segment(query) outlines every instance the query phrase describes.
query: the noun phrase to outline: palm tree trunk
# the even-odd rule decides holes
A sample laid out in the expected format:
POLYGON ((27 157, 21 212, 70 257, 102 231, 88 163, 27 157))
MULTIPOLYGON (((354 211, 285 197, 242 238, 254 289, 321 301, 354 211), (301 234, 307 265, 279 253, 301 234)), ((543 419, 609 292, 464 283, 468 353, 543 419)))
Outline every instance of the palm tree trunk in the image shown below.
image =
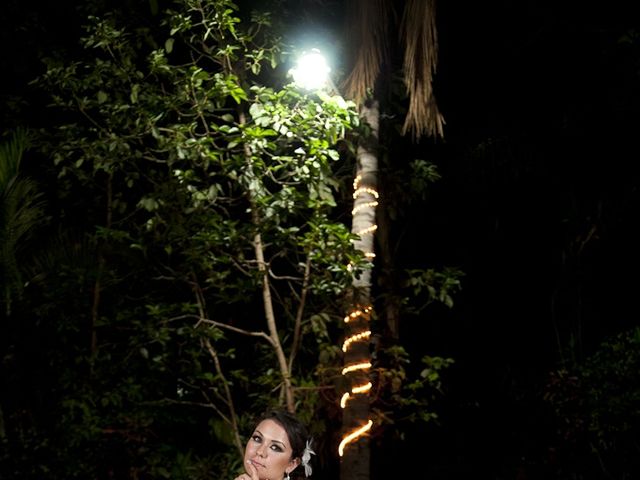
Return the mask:
MULTIPOLYGON (((435 0, 406 0, 400 28, 404 49, 403 74, 409 102, 402 134, 412 132, 414 140, 425 134, 442 136, 444 121, 433 96, 432 82, 437 60, 437 36, 435 20, 435 0)), ((348 33, 351 37, 355 61, 343 87, 347 97, 362 104, 367 92, 379 90, 379 75, 389 61, 389 26, 394 17, 392 0, 355 0, 349 3, 352 8, 348 24, 348 33)), ((358 149, 358 170, 356 174, 352 231, 362 237, 355 245, 373 261, 373 236, 376 230, 375 209, 377 205, 378 161, 377 153, 379 112, 377 100, 362 106, 361 116, 372 128, 370 139, 358 149)), ((354 369, 347 374, 352 391, 344 394, 349 400, 344 406, 340 480, 365 480, 369 478, 370 447, 366 435, 366 425, 370 428, 369 413, 369 395, 361 393, 350 395, 355 387, 361 386, 368 380, 367 369, 354 369), (363 436, 355 437, 358 428, 364 431, 363 436), (344 444, 351 433, 355 435, 350 443, 344 444)), ((353 281, 353 310, 348 317, 347 334, 351 338, 364 332, 371 305, 371 269, 353 281)), ((367 336, 353 342, 345 353, 345 367, 370 363, 369 342, 363 341, 367 336)), ((399 306, 388 304, 387 311, 392 336, 397 336, 399 329, 399 306)), ((384 267, 391 268, 388 260, 384 267)))
MULTIPOLYGON (((369 322, 371 306, 371 281, 372 267, 355 277, 352 286, 352 310, 347 317, 346 332, 347 338, 359 340, 351 342, 345 352, 344 364, 350 392, 346 392, 347 398, 343 403, 343 428, 342 457, 339 477, 343 480, 367 480, 370 476, 370 445, 366 428, 369 427, 370 400, 366 386, 370 384, 369 370, 371 363, 369 344, 370 332, 369 322), (345 443, 354 433, 365 430, 362 434, 345 443)), ((371 127, 371 136, 358 147, 356 176, 354 182, 354 203, 352 223, 352 232, 360 237, 354 243, 355 247, 366 255, 373 264, 374 254, 374 237, 376 229, 376 207, 378 203, 377 185, 378 177, 378 161, 377 152, 379 116, 379 106, 377 101, 373 101, 361 108, 361 116, 371 127)))

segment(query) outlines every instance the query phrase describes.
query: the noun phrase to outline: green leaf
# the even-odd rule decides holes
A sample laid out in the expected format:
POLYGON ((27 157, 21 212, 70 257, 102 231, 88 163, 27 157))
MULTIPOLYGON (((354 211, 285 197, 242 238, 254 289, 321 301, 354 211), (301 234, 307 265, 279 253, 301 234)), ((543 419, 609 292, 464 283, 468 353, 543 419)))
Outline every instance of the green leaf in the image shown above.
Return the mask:
POLYGON ((138 102, 138 93, 140 89, 140 85, 138 84, 134 84, 131 90, 130 97, 131 102, 135 104, 136 103, 138 102))
POLYGON ((159 203, 155 199, 147 197, 144 198, 143 198, 138 202, 138 206, 139 206, 148 211, 154 211, 158 209, 159 207, 159 203))
POLYGON ((165 42, 164 48, 167 53, 171 53, 172 52, 175 40, 174 38, 168 38, 165 42))
POLYGON ((258 118, 263 116, 265 112, 264 106, 262 104, 258 103, 253 103, 250 107, 249 112, 251 116, 254 120, 258 118))
POLYGON ((336 150, 330 149, 328 151, 327 149, 327 154, 332 160, 336 161, 340 159, 340 155, 336 150))

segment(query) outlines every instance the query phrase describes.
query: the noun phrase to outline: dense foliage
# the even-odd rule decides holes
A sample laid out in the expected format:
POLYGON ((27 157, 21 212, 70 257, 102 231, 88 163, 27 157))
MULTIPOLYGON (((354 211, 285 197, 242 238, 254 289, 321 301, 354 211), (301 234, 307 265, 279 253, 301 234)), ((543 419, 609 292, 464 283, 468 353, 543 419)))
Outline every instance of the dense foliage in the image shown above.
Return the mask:
POLYGON ((253 415, 272 405, 301 406, 299 413, 309 421, 318 410, 319 370, 329 381, 338 357, 319 353, 334 350, 327 332, 331 321, 341 317, 340 297, 361 261, 352 246, 350 233, 334 212, 345 171, 337 146, 359 121, 353 105, 339 97, 307 95, 288 84, 269 84, 269 73, 283 62, 284 54, 266 13, 255 13, 250 22, 242 22, 233 2, 186 0, 167 13, 162 27, 135 29, 115 16, 91 17, 82 42, 86 56, 73 62, 50 60, 46 74, 37 82, 50 93, 59 124, 40 135, 41 155, 54 161, 57 184, 46 187, 52 222, 39 231, 49 242, 21 267, 30 279, 24 300, 10 316, 12 338, 29 342, 28 329, 37 329, 44 344, 33 346, 32 357, 7 361, 8 384, 22 391, 14 405, 4 405, 2 470, 15 478, 220 478, 230 476, 240 457, 237 452, 253 415), (33 393, 48 392, 33 409, 22 402, 33 393), (30 371, 11 372, 11 365, 30 365, 30 371))
POLYGON ((586 476, 593 475, 593 471, 610 478, 628 478, 639 469, 638 457, 640 453, 637 441, 637 433, 640 426, 640 386, 637 381, 637 375, 640 368, 640 328, 636 327, 629 331, 621 333, 603 342, 595 353, 583 362, 552 372, 545 394, 545 399, 553 409, 557 423, 557 448, 560 459, 565 466, 561 467, 562 478, 568 478, 576 472, 586 476))

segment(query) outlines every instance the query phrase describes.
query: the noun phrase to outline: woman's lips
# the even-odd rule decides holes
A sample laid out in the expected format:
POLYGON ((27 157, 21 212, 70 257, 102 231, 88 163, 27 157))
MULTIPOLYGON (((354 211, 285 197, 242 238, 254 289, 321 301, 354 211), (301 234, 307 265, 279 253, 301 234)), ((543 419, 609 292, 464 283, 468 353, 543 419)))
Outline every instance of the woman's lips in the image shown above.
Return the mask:
POLYGON ((259 467, 257 466, 264 468, 266 467, 262 464, 254 460, 251 460, 251 462, 254 466, 259 467))

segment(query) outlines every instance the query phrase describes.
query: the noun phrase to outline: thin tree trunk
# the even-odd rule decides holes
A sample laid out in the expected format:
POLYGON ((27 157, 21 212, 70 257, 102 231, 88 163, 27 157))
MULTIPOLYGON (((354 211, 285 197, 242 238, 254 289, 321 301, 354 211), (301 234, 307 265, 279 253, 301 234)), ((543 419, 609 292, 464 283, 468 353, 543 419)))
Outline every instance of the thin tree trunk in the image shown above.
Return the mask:
POLYGON ((241 457, 243 456, 244 449, 241 441, 238 422, 232 395, 230 390, 229 383, 223 373, 217 352, 213 346, 209 339, 205 339, 204 344, 208 352, 213 359, 216 371, 220 378, 223 384, 227 405, 229 412, 229 422, 233 435, 234 443, 241 457))
MULTIPOLYGON (((268 268, 264 255, 264 245, 259 231, 260 221, 258 208, 254 200, 252 192, 248 192, 249 199, 251 206, 252 221, 257 230, 253 240, 254 251, 257 263, 262 279, 262 295, 264 311, 270 338, 276 355, 280 372, 282 377, 286 408, 291 412, 295 412, 295 407, 293 391, 291 380, 291 374, 278 332, 276 320, 271 293, 268 268)), ((250 165, 252 160, 252 156, 249 145, 245 143, 244 148, 244 154, 248 165, 250 165)), ((243 112, 239 112, 239 123, 242 125, 246 124, 246 116, 243 112)))
POLYGON ((98 254, 98 268, 97 277, 94 283, 93 290, 93 296, 91 314, 90 337, 90 352, 91 358, 94 358, 97 352, 97 327, 99 316, 99 309, 101 293, 102 289, 101 284, 101 278, 105 262, 104 257, 100 251, 98 254))
MULTIPOLYGON (((102 242, 98 242, 98 269, 93 288, 93 296, 91 314, 90 337, 90 350, 91 358, 94 359, 97 352, 98 339, 97 336, 97 326, 99 322, 99 311, 101 299, 102 287, 102 277, 104 270, 106 261, 102 251, 102 242)), ((105 226, 107 229, 111 228, 113 215, 113 209, 112 186, 113 174, 110 173, 107 180, 107 198, 105 226)))
MULTIPOLYGON (((276 321, 270 289, 270 282, 264 256, 264 248, 260 233, 256 233, 254 237, 254 248, 259 270, 262 276, 262 293, 265 316, 267 323, 268 329, 277 358, 281 374, 283 378, 284 386, 285 399, 287 410, 293 413, 295 409, 290 373, 277 329, 276 321)), ((252 216, 256 227, 258 220, 255 204, 252 208, 252 216)))
POLYGON ((4 416, 1 404, 0 407, 0 440, 5 440, 6 438, 6 433, 4 417, 4 416))
POLYGON ((289 372, 293 372, 293 363, 301 342, 302 324, 302 320, 306 303, 306 299, 308 294, 311 268, 311 256, 309 253, 306 260, 302 286, 298 308, 296 314, 294 328, 294 334, 288 364, 289 372))

